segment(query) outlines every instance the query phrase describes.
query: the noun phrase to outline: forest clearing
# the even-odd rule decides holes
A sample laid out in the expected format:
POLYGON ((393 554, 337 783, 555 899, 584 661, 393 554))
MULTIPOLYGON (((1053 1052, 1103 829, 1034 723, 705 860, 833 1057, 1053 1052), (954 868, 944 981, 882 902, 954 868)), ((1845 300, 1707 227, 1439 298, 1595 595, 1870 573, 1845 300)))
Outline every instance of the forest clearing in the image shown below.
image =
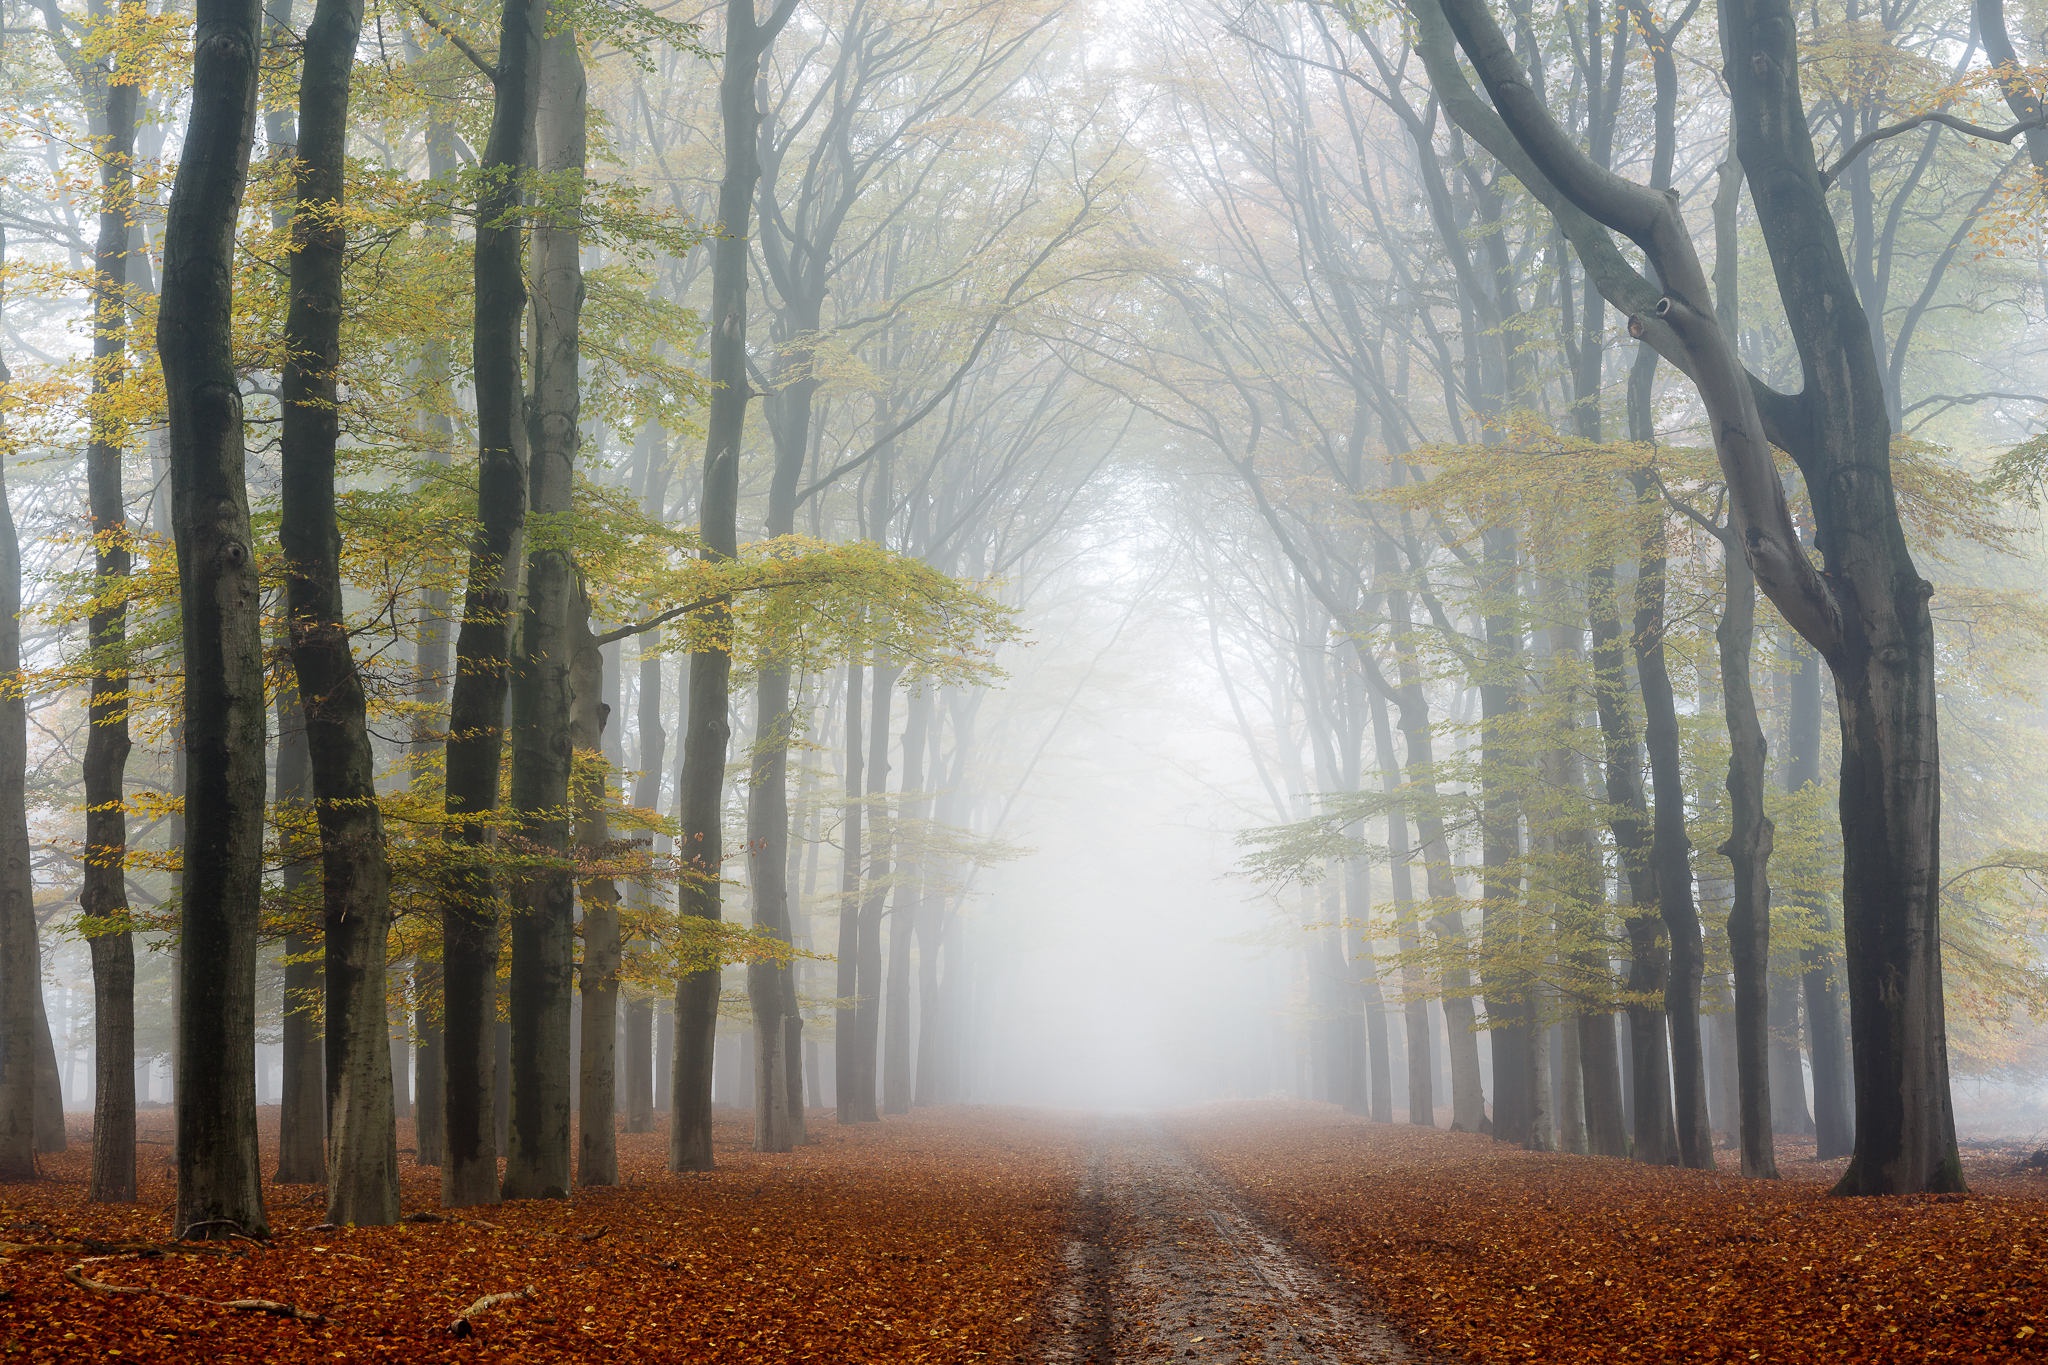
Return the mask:
POLYGON ((85 1202, 82 1160, 5 1195, 0 1348, 9 1359, 464 1361, 473 1359, 803 1362, 1304 1362, 1363 1365, 1421 1362, 2003 1361, 2032 1358, 2048 1325, 2048 1172, 2011 1151, 1973 1153, 1965 1165, 1974 1193, 1840 1206, 1824 1196, 1841 1167, 1787 1143, 1779 1183, 1509 1150, 1482 1137, 1372 1124, 1322 1105, 1244 1103, 1138 1118, 979 1108, 937 1110, 878 1128, 819 1125, 816 1144, 777 1160, 754 1154, 740 1115, 717 1125, 718 1170, 687 1178, 664 1172, 660 1132, 621 1136, 621 1186, 570 1205, 523 1201, 475 1219, 439 1215, 432 1180, 406 1181, 403 1221, 385 1230, 324 1225, 318 1192, 277 1185, 269 1244, 165 1244, 159 1240, 172 1187, 156 1124, 140 1203, 120 1209, 85 1202), (449 1327, 481 1298, 532 1288, 532 1296, 490 1305, 460 1338, 449 1327), (122 1297, 76 1284, 68 1268, 102 1282, 192 1297, 122 1297), (262 1300, 320 1320, 224 1307, 228 1299, 262 1300))

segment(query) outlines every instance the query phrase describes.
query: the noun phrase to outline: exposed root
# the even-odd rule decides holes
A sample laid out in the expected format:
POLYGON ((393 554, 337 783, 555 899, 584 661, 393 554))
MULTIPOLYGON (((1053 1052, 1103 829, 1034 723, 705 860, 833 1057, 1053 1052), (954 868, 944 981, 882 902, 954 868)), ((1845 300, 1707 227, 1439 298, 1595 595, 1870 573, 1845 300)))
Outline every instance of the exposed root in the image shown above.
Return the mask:
POLYGON ((575 1240, 582 1243, 592 1243, 606 1236, 609 1230, 608 1225, 601 1225, 590 1233, 576 1235, 575 1240))
POLYGON ((0 1257, 46 1253, 99 1256, 218 1255, 240 1255, 234 1248, 207 1243, 193 1244, 142 1242, 108 1242, 90 1238, 76 1240, 26 1243, 0 1242, 0 1257))
POLYGON ((125 1286, 94 1279, 84 1273, 84 1267, 96 1260, 126 1259, 122 1257, 92 1257, 64 1269, 63 1275, 66 1280, 85 1290, 119 1296, 160 1298, 168 1301, 236 1311, 261 1313, 316 1324, 325 1323, 324 1316, 302 1310, 288 1303, 264 1299, 214 1300, 149 1286, 125 1286))
POLYGON ((486 1295, 477 1300, 459 1314, 448 1327, 449 1334, 457 1338, 465 1338, 474 1332, 473 1319, 494 1307, 504 1303, 533 1297, 536 1291, 531 1285, 521 1289, 486 1295))

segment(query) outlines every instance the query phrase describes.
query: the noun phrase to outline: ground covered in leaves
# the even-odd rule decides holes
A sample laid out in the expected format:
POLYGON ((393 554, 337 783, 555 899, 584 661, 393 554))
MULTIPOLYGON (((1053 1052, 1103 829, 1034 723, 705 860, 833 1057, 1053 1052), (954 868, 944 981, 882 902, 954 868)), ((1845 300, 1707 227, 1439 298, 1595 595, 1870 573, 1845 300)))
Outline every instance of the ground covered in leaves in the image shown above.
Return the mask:
MULTIPOLYGON (((622 1188, 582 1193, 571 1203, 531 1201, 472 1211, 477 1220, 321 1231, 323 1195, 311 1186, 267 1186, 272 1244, 206 1243, 203 1254, 136 1255, 106 1244, 163 1242, 173 1195, 167 1112, 143 1114, 142 1203, 109 1208, 84 1202, 90 1145, 78 1130, 67 1154, 44 1158, 45 1181, 0 1190, 0 1359, 83 1361, 436 1361, 473 1359, 803 1362, 943 1362, 1021 1359, 1053 1282, 1081 1171, 1076 1131, 1055 1121, 994 1110, 958 1110, 845 1130, 820 1115, 813 1144, 788 1157, 750 1152, 748 1116, 720 1121, 715 1174, 686 1178, 665 1172, 666 1133, 621 1136, 622 1188), (449 1335, 453 1320, 480 1297, 532 1287, 534 1295, 492 1305, 465 1340, 449 1335), (319 1323, 199 1303, 259 1298, 325 1318, 319 1323), (155 1288, 190 1298, 120 1296, 79 1285, 66 1271, 98 1284, 155 1288)), ((432 1215, 438 1208, 438 1174, 403 1157, 405 1215, 432 1215)))
POLYGON ((1620 1161, 1521 1153, 1483 1138, 1371 1124, 1317 1107, 1256 1105, 1215 1109, 1176 1118, 1170 1130, 1274 1232, 1343 1268, 1369 1307, 1382 1311, 1416 1346, 1479 1365, 1513 1362, 1771 1362, 2048 1361, 2048 1175, 2020 1173, 2014 1151, 1965 1154, 1972 1194, 1964 1198, 1832 1199, 1824 1192, 1844 1163, 1817 1163, 1788 1143, 1780 1149, 1780 1182, 1742 1181, 1728 1152, 1720 1174, 1654 1169, 1620 1161))

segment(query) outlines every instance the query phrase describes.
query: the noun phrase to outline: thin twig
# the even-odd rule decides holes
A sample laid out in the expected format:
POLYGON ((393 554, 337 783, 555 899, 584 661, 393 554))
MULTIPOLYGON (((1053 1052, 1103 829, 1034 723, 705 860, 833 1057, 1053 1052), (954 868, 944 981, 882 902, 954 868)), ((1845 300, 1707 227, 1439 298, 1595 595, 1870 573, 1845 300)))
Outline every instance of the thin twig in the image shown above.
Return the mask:
POLYGON ((425 22, 453 44, 494 86, 499 81, 496 65, 486 61, 460 34, 437 19, 427 8, 423 0, 414 0, 414 8, 425 22))
POLYGON ((324 1316, 302 1310, 289 1303, 265 1299, 214 1300, 148 1286, 124 1286, 93 1279, 84 1273, 83 1267, 92 1260, 116 1258, 89 1258, 65 1269, 62 1274, 66 1280, 87 1291, 132 1297, 153 1297, 175 1302, 247 1312, 254 1312, 317 1324, 326 1322, 324 1316))

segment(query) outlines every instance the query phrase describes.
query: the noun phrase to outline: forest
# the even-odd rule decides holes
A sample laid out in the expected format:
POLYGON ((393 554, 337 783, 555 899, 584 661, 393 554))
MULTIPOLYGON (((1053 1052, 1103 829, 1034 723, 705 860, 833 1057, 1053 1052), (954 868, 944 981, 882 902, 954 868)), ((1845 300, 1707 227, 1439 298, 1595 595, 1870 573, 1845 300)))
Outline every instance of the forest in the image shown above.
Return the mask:
POLYGON ((2021 0, 0 0, 0 1353, 27 1359, 1279 1362, 2003 1361, 2048 1352, 2048 490, 2048 2, 2021 0))

